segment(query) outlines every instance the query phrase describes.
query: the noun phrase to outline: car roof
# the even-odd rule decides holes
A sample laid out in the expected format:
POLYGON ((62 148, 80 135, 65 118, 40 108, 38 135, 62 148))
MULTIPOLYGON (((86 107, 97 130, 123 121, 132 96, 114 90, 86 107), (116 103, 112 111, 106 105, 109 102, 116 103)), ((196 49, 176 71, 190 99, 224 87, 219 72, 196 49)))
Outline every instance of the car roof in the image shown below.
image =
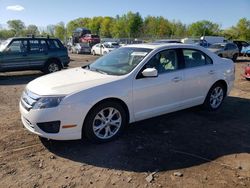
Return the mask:
POLYGON ((144 43, 142 44, 134 44, 123 46, 126 47, 130 47, 141 48, 145 48, 152 49, 152 50, 164 47, 171 47, 175 48, 173 47, 180 48, 178 47, 187 48, 194 48, 198 49, 201 47, 197 45, 188 44, 178 43, 144 43))
POLYGON ((14 37, 10 38, 11 40, 16 39, 51 39, 55 40, 57 38, 45 37, 14 37))

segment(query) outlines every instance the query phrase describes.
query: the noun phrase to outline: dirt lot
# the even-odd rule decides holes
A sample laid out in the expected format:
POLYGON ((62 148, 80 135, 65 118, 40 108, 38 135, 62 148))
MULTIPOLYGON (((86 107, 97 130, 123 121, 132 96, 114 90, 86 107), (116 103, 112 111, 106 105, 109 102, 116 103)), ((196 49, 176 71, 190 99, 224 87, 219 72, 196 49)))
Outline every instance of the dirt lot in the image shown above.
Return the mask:
MULTIPOLYGON (((203 111, 196 107, 144 121, 139 122, 129 126, 121 138, 113 142, 99 145, 90 144, 84 141, 45 141, 30 133, 22 127, 18 106, 19 99, 26 84, 42 74, 36 71, 31 71, 7 73, 0 73, 0 177, 0 187, 60 187, 64 188, 69 187, 196 187, 250 187, 250 83, 239 76, 243 70, 243 66, 250 62, 250 59, 239 59, 236 65, 236 76, 235 87, 220 110, 214 113, 203 111)), ((89 55, 73 55, 70 67, 80 66, 90 62, 95 58, 89 55)))

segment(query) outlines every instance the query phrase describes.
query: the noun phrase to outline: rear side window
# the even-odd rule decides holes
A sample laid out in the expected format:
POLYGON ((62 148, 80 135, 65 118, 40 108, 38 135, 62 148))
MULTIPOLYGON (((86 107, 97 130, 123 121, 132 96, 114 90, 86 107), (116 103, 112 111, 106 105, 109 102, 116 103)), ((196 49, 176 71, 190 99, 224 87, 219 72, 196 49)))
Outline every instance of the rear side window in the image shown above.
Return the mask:
POLYGON ((212 61, 212 59, 202 52, 198 50, 188 49, 183 49, 183 53, 185 62, 185 67, 188 68, 197 67, 206 65, 214 63, 212 61))
POLYGON ((50 49, 60 49, 60 45, 58 41, 56 40, 48 40, 48 45, 50 49))
POLYGON ((33 52, 39 52, 40 51, 40 47, 39 42, 38 40, 29 40, 30 46, 30 51, 33 52))

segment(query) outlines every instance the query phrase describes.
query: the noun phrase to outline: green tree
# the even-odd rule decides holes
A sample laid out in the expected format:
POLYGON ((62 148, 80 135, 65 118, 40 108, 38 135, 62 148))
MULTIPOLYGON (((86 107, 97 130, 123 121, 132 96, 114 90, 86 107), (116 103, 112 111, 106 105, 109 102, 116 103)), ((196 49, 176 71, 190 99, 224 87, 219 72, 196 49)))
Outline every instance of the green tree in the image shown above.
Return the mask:
POLYGON ((72 36, 73 31, 77 28, 80 27, 82 27, 89 28, 89 27, 91 20, 90 18, 78 18, 74 20, 72 20, 69 22, 68 23, 66 27, 67 29, 67 35, 68 37, 72 36))
POLYGON ((9 20, 7 23, 9 28, 14 31, 15 35, 21 35, 24 29, 25 29, 25 25, 24 22, 23 22, 20 20, 9 20))
POLYGON ((13 30, 1 29, 0 32, 0 39, 7 39, 11 37, 14 37, 15 36, 15 32, 13 30))
POLYGON ((182 23, 179 21, 175 22, 177 21, 173 21, 171 24, 171 38, 178 38, 187 36, 187 29, 186 25, 182 23))
POLYGON ((188 33, 190 36, 199 37, 197 36, 210 35, 219 35, 220 31, 220 26, 218 24, 205 20, 201 20, 203 21, 198 21, 194 23, 191 24, 188 28, 188 33))
POLYGON ((145 37, 154 38, 166 38, 171 36, 172 32, 171 24, 168 20, 161 16, 162 17, 159 17, 147 16, 144 21, 143 32, 144 30, 144 35, 145 37))
POLYGON ((114 23, 114 19, 111 17, 104 17, 101 23, 100 28, 100 36, 104 37, 108 37, 108 38, 112 36, 111 32, 112 26, 114 23))
POLYGON ((127 35, 130 39, 130 37, 135 38, 140 36, 142 29, 143 24, 143 20, 139 13, 128 12, 125 16, 126 24, 127 22, 125 29, 127 35))
POLYGON ((55 37, 59 38, 61 41, 65 42, 66 38, 66 30, 65 26, 63 22, 58 23, 55 27, 55 37))
POLYGON ((126 19, 125 15, 121 16, 121 17, 117 15, 115 21, 113 23, 111 33, 113 38, 123 38, 128 37, 125 30, 126 26, 127 22, 126 24, 126 19))
POLYGON ((39 34, 38 27, 35 25, 30 25, 26 28, 25 33, 28 35, 38 35, 39 34))

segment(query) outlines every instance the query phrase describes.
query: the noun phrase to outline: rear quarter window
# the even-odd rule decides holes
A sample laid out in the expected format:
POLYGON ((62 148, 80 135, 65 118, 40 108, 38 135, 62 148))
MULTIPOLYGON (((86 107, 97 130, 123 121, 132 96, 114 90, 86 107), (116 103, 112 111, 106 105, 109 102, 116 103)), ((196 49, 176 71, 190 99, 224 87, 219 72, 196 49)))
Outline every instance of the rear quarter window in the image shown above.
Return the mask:
POLYGON ((60 49, 62 47, 62 43, 61 45, 60 42, 56 40, 48 40, 47 43, 48 41, 48 45, 49 49, 60 49))

